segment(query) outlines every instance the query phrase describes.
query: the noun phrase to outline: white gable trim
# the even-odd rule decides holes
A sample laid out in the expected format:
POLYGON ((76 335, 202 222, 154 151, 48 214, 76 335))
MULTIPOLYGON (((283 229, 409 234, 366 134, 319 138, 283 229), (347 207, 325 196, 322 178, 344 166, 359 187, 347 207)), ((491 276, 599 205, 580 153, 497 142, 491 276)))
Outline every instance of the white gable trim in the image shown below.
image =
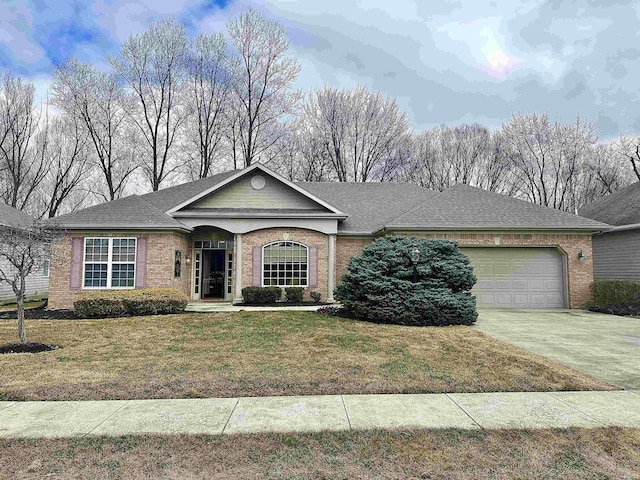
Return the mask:
POLYGON ((335 214, 347 216, 347 215, 335 207, 308 192, 304 189, 293 183, 259 163, 254 164, 242 170, 219 183, 174 207, 167 211, 166 214, 171 214, 203 198, 257 169, 277 180, 318 204, 326 208, 335 214))

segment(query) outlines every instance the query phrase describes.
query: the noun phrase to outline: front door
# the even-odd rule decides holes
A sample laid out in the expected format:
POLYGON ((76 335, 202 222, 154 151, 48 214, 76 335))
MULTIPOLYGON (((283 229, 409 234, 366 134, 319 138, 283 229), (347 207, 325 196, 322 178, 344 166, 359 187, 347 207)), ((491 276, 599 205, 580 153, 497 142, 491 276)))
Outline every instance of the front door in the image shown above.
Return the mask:
POLYGON ((202 289, 201 298, 206 299, 223 299, 225 292, 225 250, 202 250, 202 257, 201 281, 202 289))

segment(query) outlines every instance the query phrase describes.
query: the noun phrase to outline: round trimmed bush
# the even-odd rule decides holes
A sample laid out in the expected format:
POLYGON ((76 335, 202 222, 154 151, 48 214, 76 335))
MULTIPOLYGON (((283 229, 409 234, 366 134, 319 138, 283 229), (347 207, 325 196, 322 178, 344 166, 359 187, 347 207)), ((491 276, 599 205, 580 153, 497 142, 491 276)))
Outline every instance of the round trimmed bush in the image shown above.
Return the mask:
POLYGON ((423 326, 472 325, 477 319, 476 300, 470 291, 476 281, 469 259, 462 253, 455 242, 444 240, 430 240, 396 236, 377 239, 349 261, 347 274, 343 276, 336 293, 347 313, 356 318, 382 323, 423 326), (413 284, 413 266, 409 254, 415 246, 420 250, 420 258, 417 264, 417 282, 413 284))

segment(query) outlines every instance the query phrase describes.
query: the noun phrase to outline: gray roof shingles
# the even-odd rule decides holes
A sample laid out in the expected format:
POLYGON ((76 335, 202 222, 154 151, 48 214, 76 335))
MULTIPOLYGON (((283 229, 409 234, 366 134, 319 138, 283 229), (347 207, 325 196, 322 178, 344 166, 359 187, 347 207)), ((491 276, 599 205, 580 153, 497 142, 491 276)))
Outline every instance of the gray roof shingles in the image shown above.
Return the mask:
MULTIPOLYGON (((339 223, 339 233, 360 234, 370 234, 387 227, 402 228, 514 228, 589 229, 593 230, 606 229, 607 225, 592 220, 468 186, 457 186, 440 193, 431 191, 412 184, 383 182, 377 183, 297 182, 298 186, 348 215, 346 219, 339 223)), ((57 222, 66 228, 166 228, 170 229, 185 228, 178 218, 173 218, 165 212, 218 184, 239 171, 235 170, 140 196, 135 195, 92 207, 56 218, 57 222)))
POLYGON ((28 228, 33 224, 34 218, 21 211, 14 208, 3 203, 0 203, 0 226, 8 226, 22 228, 28 228))
POLYGON ((640 224, 640 182, 637 182, 623 189, 617 191, 579 209, 579 215, 616 226, 640 224))
POLYGON ((186 228, 182 224, 150 203, 144 200, 142 196, 134 195, 97 205, 69 214, 56 217, 56 222, 66 228, 138 228, 142 229, 149 228, 186 228))
POLYGON ((481 228, 520 229, 534 228, 539 229, 577 229, 596 230, 609 228, 605 224, 571 214, 510 197, 490 192, 477 188, 464 185, 457 185, 442 192, 423 204, 401 215, 387 223, 388 228, 434 228, 438 229, 457 228, 477 229, 481 228))
POLYGON ((384 226, 386 222, 428 200, 437 193, 412 184, 384 182, 380 183, 313 182, 298 182, 297 185, 345 213, 349 216, 339 224, 339 233, 373 233, 384 226))

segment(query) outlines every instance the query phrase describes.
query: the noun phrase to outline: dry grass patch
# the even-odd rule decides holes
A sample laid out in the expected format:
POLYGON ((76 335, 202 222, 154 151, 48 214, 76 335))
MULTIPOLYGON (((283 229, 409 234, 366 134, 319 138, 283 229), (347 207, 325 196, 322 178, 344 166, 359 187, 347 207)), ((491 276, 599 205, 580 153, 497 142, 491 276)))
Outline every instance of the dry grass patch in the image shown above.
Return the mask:
MULTIPOLYGON (((29 340, 60 345, 62 350, 33 355, 17 354, 0 356, 0 398, 53 400, 87 399, 171 398, 353 393, 392 393, 599 390, 614 388, 609 384, 466 327, 407 327, 366 323, 305 312, 242 312, 238 314, 197 314, 82 321, 27 321, 29 340)), ((0 345, 13 342, 16 334, 14 322, 4 321, 0 323, 0 345)))
POLYGON ((149 478, 184 479, 349 479, 378 479, 387 478, 467 480, 484 479, 608 479, 615 480, 636 479, 640 474, 640 429, 620 428, 544 430, 487 430, 483 431, 445 430, 363 431, 305 434, 267 434, 224 436, 150 436, 94 437, 76 439, 0 440, 0 478, 13 479, 54 478, 77 479, 126 479, 149 478))

